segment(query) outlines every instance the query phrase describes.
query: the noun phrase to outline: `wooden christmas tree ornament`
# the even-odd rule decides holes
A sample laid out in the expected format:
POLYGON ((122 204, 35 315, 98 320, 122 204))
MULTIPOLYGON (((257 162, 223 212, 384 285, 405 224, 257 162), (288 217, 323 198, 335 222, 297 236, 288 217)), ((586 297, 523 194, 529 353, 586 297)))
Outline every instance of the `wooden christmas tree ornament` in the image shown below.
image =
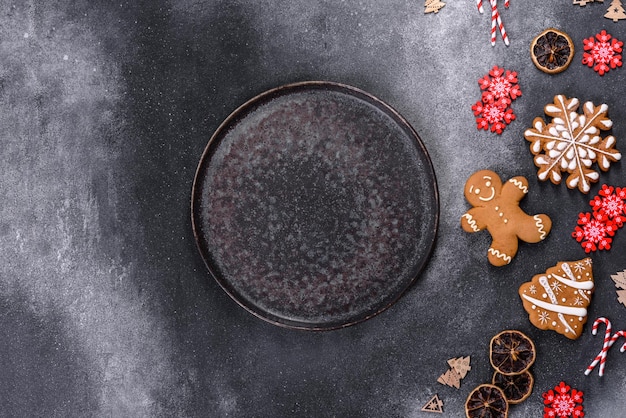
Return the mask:
POLYGON ((435 0, 425 0, 425 14, 428 13, 436 13, 442 8, 446 5, 446 3, 441 1, 435 0))
POLYGON ((584 6, 588 3, 597 2, 602 2, 605 0, 573 0, 573 4, 576 5, 584 6))
POLYGON ((440 376, 437 380, 438 383, 459 389, 460 387, 460 382, 461 378, 459 374, 454 370, 448 369, 445 373, 440 376))
POLYGON ((459 375, 460 379, 463 379, 471 369, 470 362, 470 357, 468 356, 466 357, 461 357, 449 359, 448 362, 449 366, 459 375))
POLYGON ((442 413, 443 413, 443 403, 436 393, 422 408, 421 411, 427 412, 442 413))
POLYGON ((611 276, 612 279, 615 283, 616 288, 621 289, 616 291, 618 296, 618 302, 626 306, 626 270, 623 271, 611 276))
POLYGON ((612 0, 610 6, 607 11, 604 17, 611 19, 615 22, 620 21, 618 20, 626 19, 626 11, 623 6, 621 0, 612 0))

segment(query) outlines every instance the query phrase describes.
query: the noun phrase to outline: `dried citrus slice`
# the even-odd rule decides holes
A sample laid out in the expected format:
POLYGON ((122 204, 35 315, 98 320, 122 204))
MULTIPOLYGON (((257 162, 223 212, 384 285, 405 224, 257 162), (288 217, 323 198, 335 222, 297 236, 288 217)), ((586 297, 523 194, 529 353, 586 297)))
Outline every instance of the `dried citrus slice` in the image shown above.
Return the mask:
POLYGON ((536 351, 535 346, 532 340, 520 331, 514 330, 505 330, 493 337, 490 343, 490 361, 495 370, 505 375, 514 375, 522 373, 530 368, 534 362, 536 357, 536 351))
POLYGON ((475 388, 469 395, 465 404, 466 418, 506 418, 508 415, 508 404, 504 393, 501 389, 494 385, 486 384, 482 384, 475 388))
POLYGON ((529 397, 533 389, 534 379, 531 373, 527 371, 517 375, 505 375, 496 371, 493 376, 492 380, 492 384, 502 389, 509 404, 516 404, 520 403, 529 397))
POLYGON ((570 64, 574 55, 574 44, 569 35, 557 29, 549 28, 544 31, 532 40, 530 48, 531 57, 533 62, 540 70, 549 74, 555 74, 564 71, 570 64))

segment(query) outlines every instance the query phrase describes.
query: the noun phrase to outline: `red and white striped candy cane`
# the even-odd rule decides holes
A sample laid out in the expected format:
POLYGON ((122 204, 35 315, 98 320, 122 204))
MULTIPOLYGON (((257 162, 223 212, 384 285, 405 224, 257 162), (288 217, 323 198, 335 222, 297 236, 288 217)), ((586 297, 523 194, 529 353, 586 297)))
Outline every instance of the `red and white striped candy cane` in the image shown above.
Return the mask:
POLYGON ((477 0, 477 5, 478 11, 482 14, 484 12, 483 5, 483 0, 477 0))
POLYGON ((492 9, 491 22, 491 42, 492 46, 495 46, 496 40, 496 25, 498 13, 497 8, 497 0, 490 0, 490 4, 492 9))
POLYGON ((510 3, 510 1, 509 0, 505 0, 504 7, 507 8, 509 7, 510 3))
MULTIPOLYGON (((497 23, 501 33, 503 41, 504 41, 505 45, 509 46, 510 43, 505 29, 500 16, 500 14, 496 9, 496 17, 497 23)), ((505 3, 505 7, 508 7, 506 1, 505 3)), ((497 0, 493 0, 495 5, 497 0)))
MULTIPOLYGON (((492 45, 495 45, 496 39, 496 25, 500 31, 504 42, 507 47, 510 43, 506 31, 502 22, 500 14, 497 8, 497 0, 490 0, 490 4, 492 8, 491 35, 491 41, 492 45)), ((507 4, 505 1, 505 7, 507 4)))
MULTIPOLYGON (((616 332, 611 338, 610 346, 612 346, 620 336, 626 338, 626 331, 621 330, 621 331, 616 332)), ((626 351, 626 342, 625 342, 620 349, 620 352, 622 352, 626 351)))
POLYGON ((592 335, 596 335, 600 323, 604 323, 606 327, 605 332, 603 347, 599 354, 595 358, 585 371, 584 375, 589 375, 598 363, 600 363, 599 370, 599 376, 603 376, 607 353, 609 349, 615 341, 617 337, 612 341, 611 325, 610 321, 606 318, 602 317, 598 317, 595 321, 592 328, 592 335))

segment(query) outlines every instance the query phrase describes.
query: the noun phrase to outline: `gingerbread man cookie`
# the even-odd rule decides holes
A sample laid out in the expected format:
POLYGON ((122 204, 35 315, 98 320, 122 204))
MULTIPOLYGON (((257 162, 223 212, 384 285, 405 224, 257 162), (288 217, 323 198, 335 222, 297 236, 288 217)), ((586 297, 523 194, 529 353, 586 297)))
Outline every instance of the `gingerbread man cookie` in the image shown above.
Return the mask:
POLYGON ((461 217, 462 228, 467 232, 476 232, 487 229, 492 237, 492 242, 488 252, 488 259, 493 266, 503 266, 510 263, 518 249, 518 240, 530 243, 536 243, 544 239, 550 231, 552 226, 550 218, 546 214, 530 215, 524 212, 519 206, 519 202, 528 192, 528 183, 525 177, 518 176, 510 179, 503 185, 501 179, 495 172, 488 170, 482 170, 473 174, 466 182, 464 192, 466 199, 473 207, 461 217))

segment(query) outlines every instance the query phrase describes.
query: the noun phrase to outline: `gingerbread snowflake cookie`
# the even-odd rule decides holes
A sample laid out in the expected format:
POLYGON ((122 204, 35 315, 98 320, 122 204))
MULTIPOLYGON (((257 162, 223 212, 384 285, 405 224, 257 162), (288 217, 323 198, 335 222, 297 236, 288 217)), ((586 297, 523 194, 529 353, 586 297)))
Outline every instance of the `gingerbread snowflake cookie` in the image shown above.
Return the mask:
POLYGON ((503 266, 510 263, 517 252, 519 240, 530 243, 536 243, 544 239, 550 231, 552 224, 550 218, 545 214, 531 215, 527 214, 520 208, 519 203, 528 192, 528 184, 526 178, 520 176, 512 178, 503 184, 498 174, 489 170, 482 170, 473 174, 466 182, 464 192, 466 199, 473 207, 461 216, 461 225, 464 230, 471 233, 487 229, 492 236, 492 242, 488 251, 488 259, 493 266, 503 266))
POLYGON ((534 162, 538 169, 538 178, 543 181, 549 180, 555 184, 561 184, 563 173, 569 174, 565 182, 568 188, 572 189, 577 188, 584 193, 589 193, 592 184, 599 180, 599 173, 590 167, 595 163, 603 171, 608 171, 611 163, 621 159, 621 153, 615 148, 616 140, 611 134, 603 138, 600 131, 606 131, 612 128, 612 121, 607 117, 608 107, 605 103, 596 107, 592 102, 586 102, 583 106, 583 114, 578 113, 579 102, 578 98, 568 98, 562 95, 556 95, 553 103, 545 105, 544 112, 553 119, 548 124, 540 117, 534 118, 533 127, 525 131, 524 136, 531 143, 530 149, 534 157, 534 162))
POLYGON ((590 303, 594 288, 591 257, 571 262, 559 262, 542 274, 535 275, 530 282, 523 283, 519 289, 520 298, 532 324, 541 330, 553 330, 571 339, 577 339, 582 333, 583 327, 587 320, 587 308, 590 303))

